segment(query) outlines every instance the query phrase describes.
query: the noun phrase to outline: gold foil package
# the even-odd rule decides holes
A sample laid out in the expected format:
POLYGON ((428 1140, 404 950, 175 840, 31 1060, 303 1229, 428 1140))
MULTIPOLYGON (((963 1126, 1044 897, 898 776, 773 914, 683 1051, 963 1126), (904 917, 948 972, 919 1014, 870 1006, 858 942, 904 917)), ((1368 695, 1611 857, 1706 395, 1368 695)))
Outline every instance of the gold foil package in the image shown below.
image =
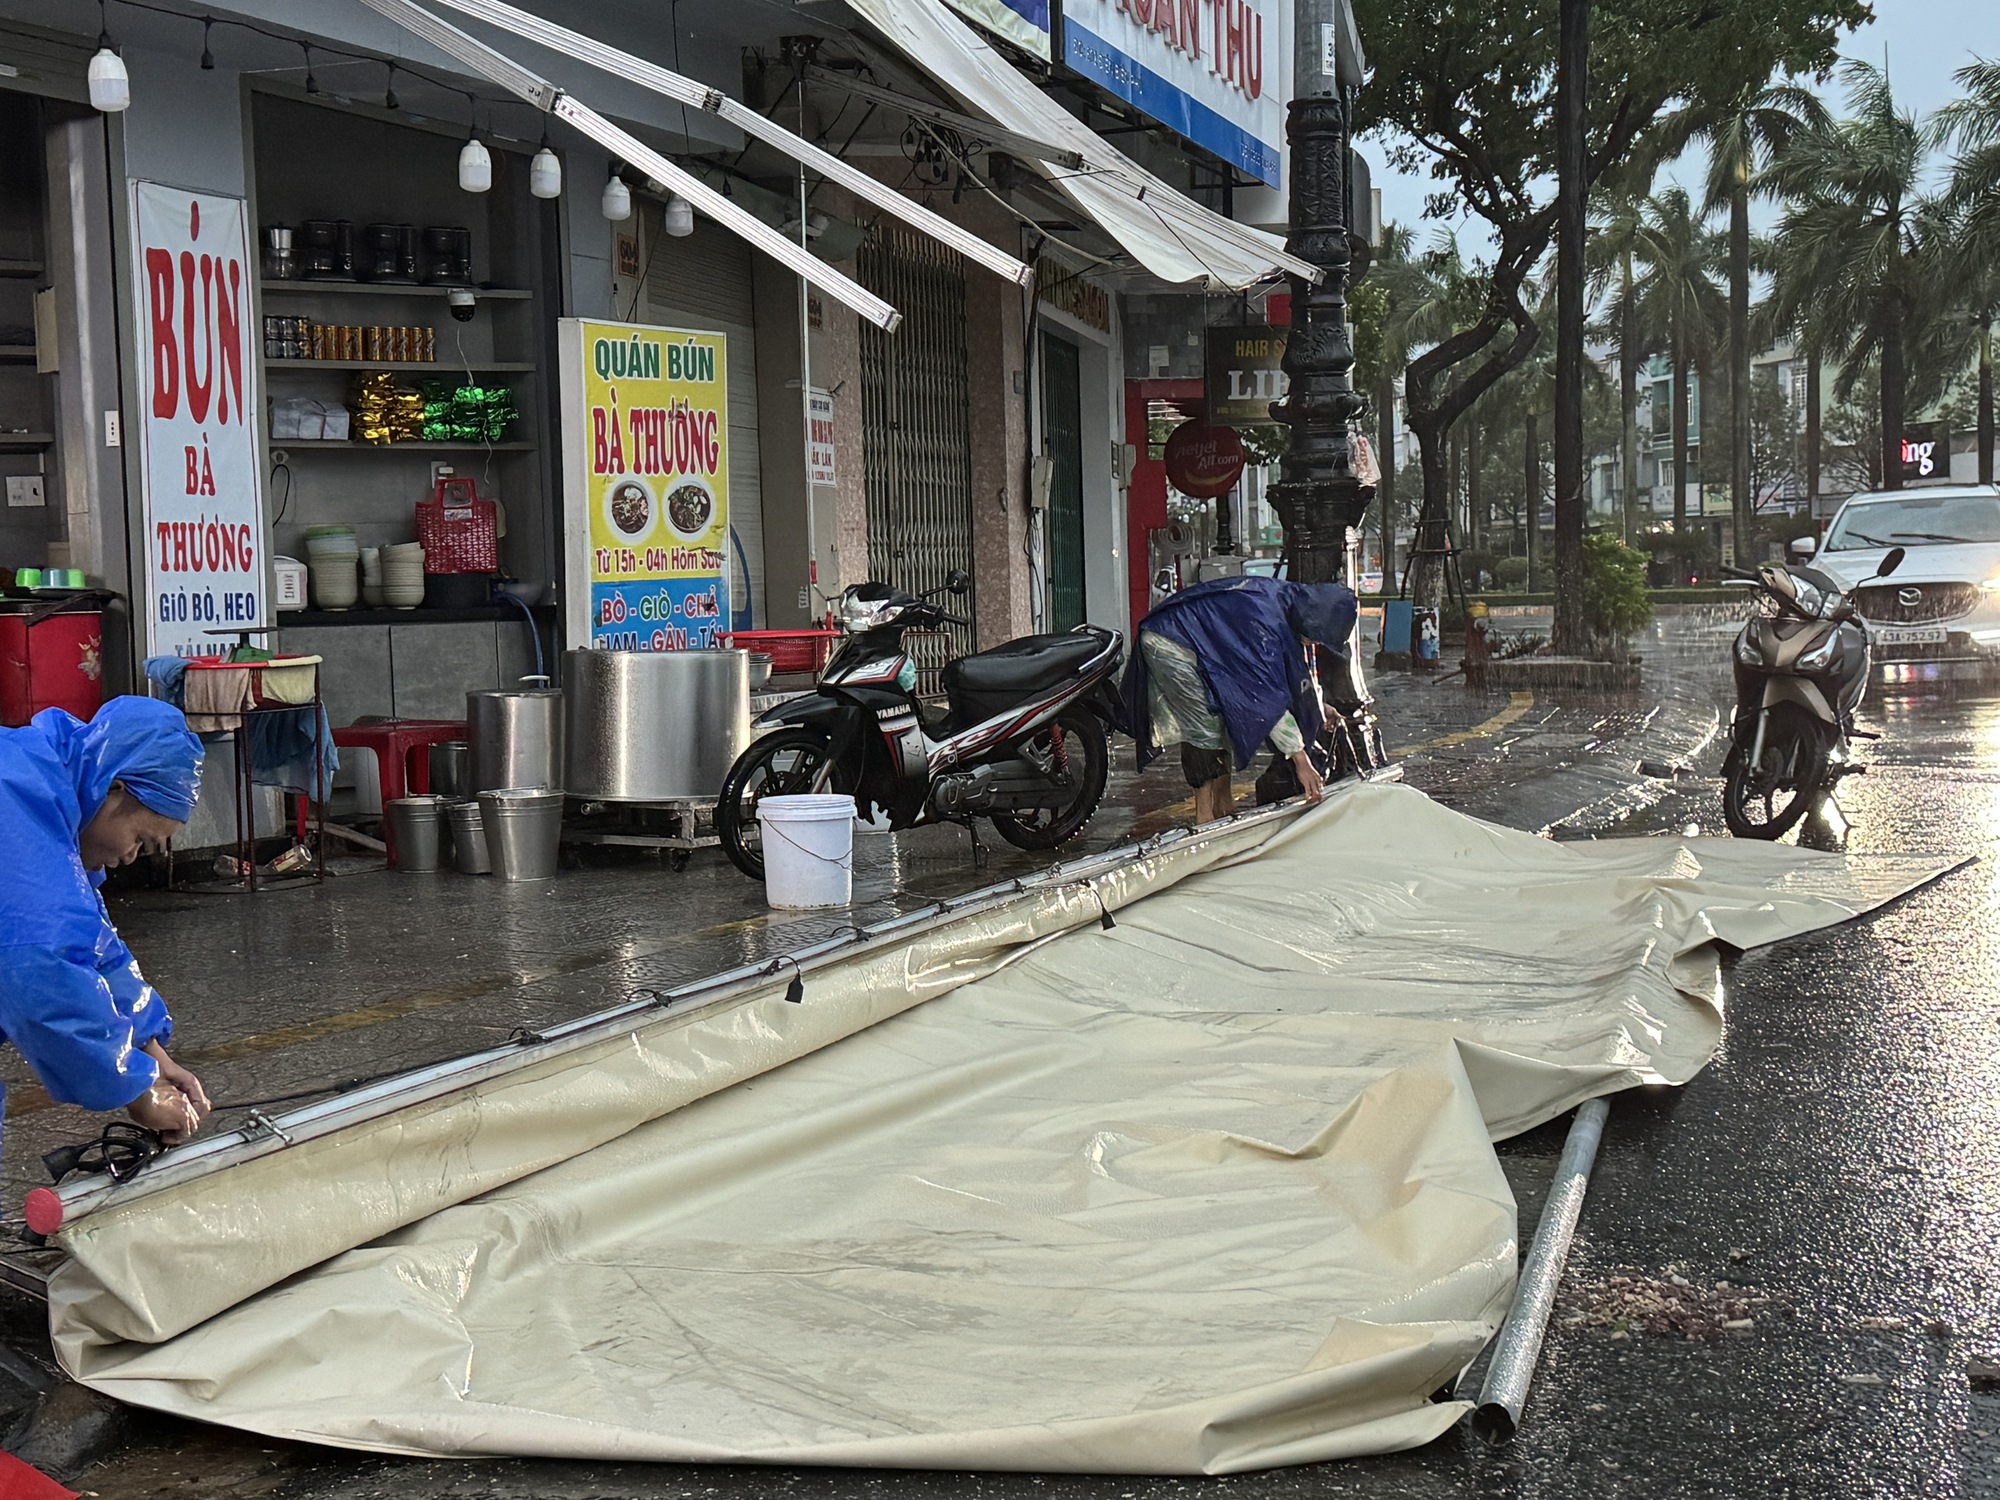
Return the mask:
POLYGON ((417 440, 426 435, 426 400, 423 393, 397 384, 395 377, 385 372, 358 374, 352 385, 349 405, 353 415, 352 435, 355 440, 378 444, 417 440))

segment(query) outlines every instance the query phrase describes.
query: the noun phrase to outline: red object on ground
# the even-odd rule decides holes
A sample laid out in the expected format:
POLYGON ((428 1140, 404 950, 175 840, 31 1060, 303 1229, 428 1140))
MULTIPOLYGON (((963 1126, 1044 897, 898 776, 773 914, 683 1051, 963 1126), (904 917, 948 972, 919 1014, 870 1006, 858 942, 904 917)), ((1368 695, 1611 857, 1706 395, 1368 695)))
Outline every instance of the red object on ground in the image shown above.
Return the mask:
POLYGON ((387 719, 359 722, 332 731, 336 747, 366 749, 375 753, 384 812, 383 833, 392 865, 396 858, 393 833, 386 811, 388 802, 409 795, 424 795, 430 792, 428 748, 433 744, 468 738, 467 724, 463 721, 387 719))
POLYGON ((48 1187, 36 1187, 27 1194, 24 1203, 24 1217, 29 1229, 34 1233, 45 1236, 53 1234, 61 1227, 64 1217, 64 1206, 58 1194, 48 1187))
POLYGON ((78 1492, 68 1489, 34 1468, 4 1452, 0 1452, 0 1500, 79 1500, 78 1492))
POLYGON ((102 615, 97 609, 46 613, 31 609, 0 614, 0 725, 19 728, 44 708, 57 707, 88 721, 102 703, 102 615))
POLYGON ((1208 499, 1227 494, 1236 484, 1245 466, 1245 456, 1239 435, 1232 427, 1189 422, 1175 429, 1163 447, 1167 476, 1177 489, 1194 498, 1208 499))
POLYGON ((735 648, 769 654, 772 658, 772 674, 818 672, 825 664, 842 632, 831 629, 767 630, 730 632, 725 637, 735 648))

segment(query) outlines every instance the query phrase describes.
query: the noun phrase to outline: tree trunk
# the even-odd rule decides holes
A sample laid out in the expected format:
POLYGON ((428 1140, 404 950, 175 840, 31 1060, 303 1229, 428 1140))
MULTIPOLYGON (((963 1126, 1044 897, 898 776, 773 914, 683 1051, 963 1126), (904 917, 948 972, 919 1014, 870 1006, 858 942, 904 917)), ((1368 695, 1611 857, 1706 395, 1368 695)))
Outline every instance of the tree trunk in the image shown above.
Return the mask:
POLYGON ((1881 361, 1881 488, 1888 490, 1901 489, 1903 481, 1902 443, 1904 380, 1901 309, 1892 303, 1885 323, 1881 361))
POLYGON ((1484 550, 1487 530, 1487 524, 1482 494, 1480 426, 1477 417, 1468 420, 1465 442, 1465 488, 1467 519, 1467 548, 1474 550, 1484 550))
POLYGON ((1435 417, 1426 417, 1421 426, 1416 426, 1423 491, 1422 507, 1414 530, 1410 559, 1410 595, 1416 607, 1441 607, 1443 592, 1443 542, 1446 535, 1450 494, 1443 434, 1437 430, 1435 417))
POLYGON ((1389 582, 1397 576, 1394 552, 1396 517, 1397 426, 1395 416, 1394 373, 1385 373, 1377 395, 1377 459, 1381 477, 1378 488, 1378 498, 1381 508, 1381 552, 1384 595, 1388 592, 1389 582))
POLYGON ((1463 479, 1463 462, 1464 440, 1462 434, 1455 430, 1449 438, 1447 447, 1448 483, 1451 499, 1450 508, 1453 534, 1462 539, 1467 532, 1463 479))
POLYGON ((1541 493, 1541 470, 1536 415, 1530 411, 1524 418, 1524 480, 1523 503, 1524 527, 1524 551, 1528 566, 1526 586, 1529 592, 1535 591, 1536 535, 1538 530, 1541 493))
POLYGON ((1987 485, 1994 484, 1995 462, 1995 424, 1991 320, 1990 316, 1981 318, 1976 433, 1978 482, 1987 485))
POLYGON ((1588 191, 1586 148, 1590 0, 1560 0, 1556 111, 1558 171, 1557 198, 1557 322, 1554 431, 1555 462, 1554 607, 1552 647, 1561 654, 1581 654, 1586 648, 1583 537, 1586 505, 1584 435, 1585 240, 1588 191))
POLYGON ((1806 390, 1806 481, 1809 516, 1814 511, 1820 484, 1822 460, 1821 364, 1817 353, 1807 353, 1806 390))
POLYGON ((1673 521, 1676 534, 1685 534, 1687 527, 1687 493, 1689 398, 1689 371, 1682 332, 1677 319, 1671 335, 1672 392, 1670 406, 1673 476, 1673 521))
POLYGON ((1750 354, 1750 225, 1747 187, 1740 180, 1731 192, 1729 239, 1729 309, 1731 494, 1736 553, 1739 565, 1747 557, 1755 508, 1752 492, 1750 354))
POLYGON ((1623 490, 1624 540, 1629 543, 1636 528, 1638 497, 1637 363, 1638 355, 1637 315, 1633 290, 1633 255, 1628 247, 1623 256, 1622 296, 1619 341, 1621 432, 1621 485, 1623 490))

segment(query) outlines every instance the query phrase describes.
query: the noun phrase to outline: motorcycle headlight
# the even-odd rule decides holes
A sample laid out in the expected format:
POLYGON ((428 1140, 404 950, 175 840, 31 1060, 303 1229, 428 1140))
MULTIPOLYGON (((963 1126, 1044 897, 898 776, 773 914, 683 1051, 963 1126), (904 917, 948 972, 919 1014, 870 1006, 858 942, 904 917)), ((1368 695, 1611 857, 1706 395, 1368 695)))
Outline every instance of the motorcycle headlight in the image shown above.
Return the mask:
POLYGON ((1825 618, 1830 600, 1828 596, 1815 586, 1798 579, 1794 574, 1795 603, 1808 617, 1825 618))
POLYGON ((1738 637, 1735 647, 1735 655, 1738 662, 1749 667, 1762 667, 1765 663, 1765 659, 1757 643, 1750 633, 1746 632, 1738 637))
POLYGON ((1822 643, 1800 656, 1797 663, 1799 669, 1806 672, 1814 672, 1823 670, 1829 666, 1836 648, 1839 643, 1838 631, 1829 631, 1822 643))

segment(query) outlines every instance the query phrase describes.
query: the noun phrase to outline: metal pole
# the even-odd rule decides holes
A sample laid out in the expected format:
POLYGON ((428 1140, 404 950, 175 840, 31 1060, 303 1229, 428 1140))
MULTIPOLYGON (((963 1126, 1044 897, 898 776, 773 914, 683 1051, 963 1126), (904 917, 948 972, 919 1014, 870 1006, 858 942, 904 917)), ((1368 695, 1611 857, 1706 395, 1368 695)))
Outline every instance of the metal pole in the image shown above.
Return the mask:
POLYGON ((1513 1437, 1530 1387, 1608 1113, 1608 1099, 1598 1098, 1585 1102, 1576 1112, 1526 1264, 1521 1271, 1514 1304, 1499 1334, 1472 1420, 1473 1430, 1493 1446, 1504 1444, 1513 1437))

